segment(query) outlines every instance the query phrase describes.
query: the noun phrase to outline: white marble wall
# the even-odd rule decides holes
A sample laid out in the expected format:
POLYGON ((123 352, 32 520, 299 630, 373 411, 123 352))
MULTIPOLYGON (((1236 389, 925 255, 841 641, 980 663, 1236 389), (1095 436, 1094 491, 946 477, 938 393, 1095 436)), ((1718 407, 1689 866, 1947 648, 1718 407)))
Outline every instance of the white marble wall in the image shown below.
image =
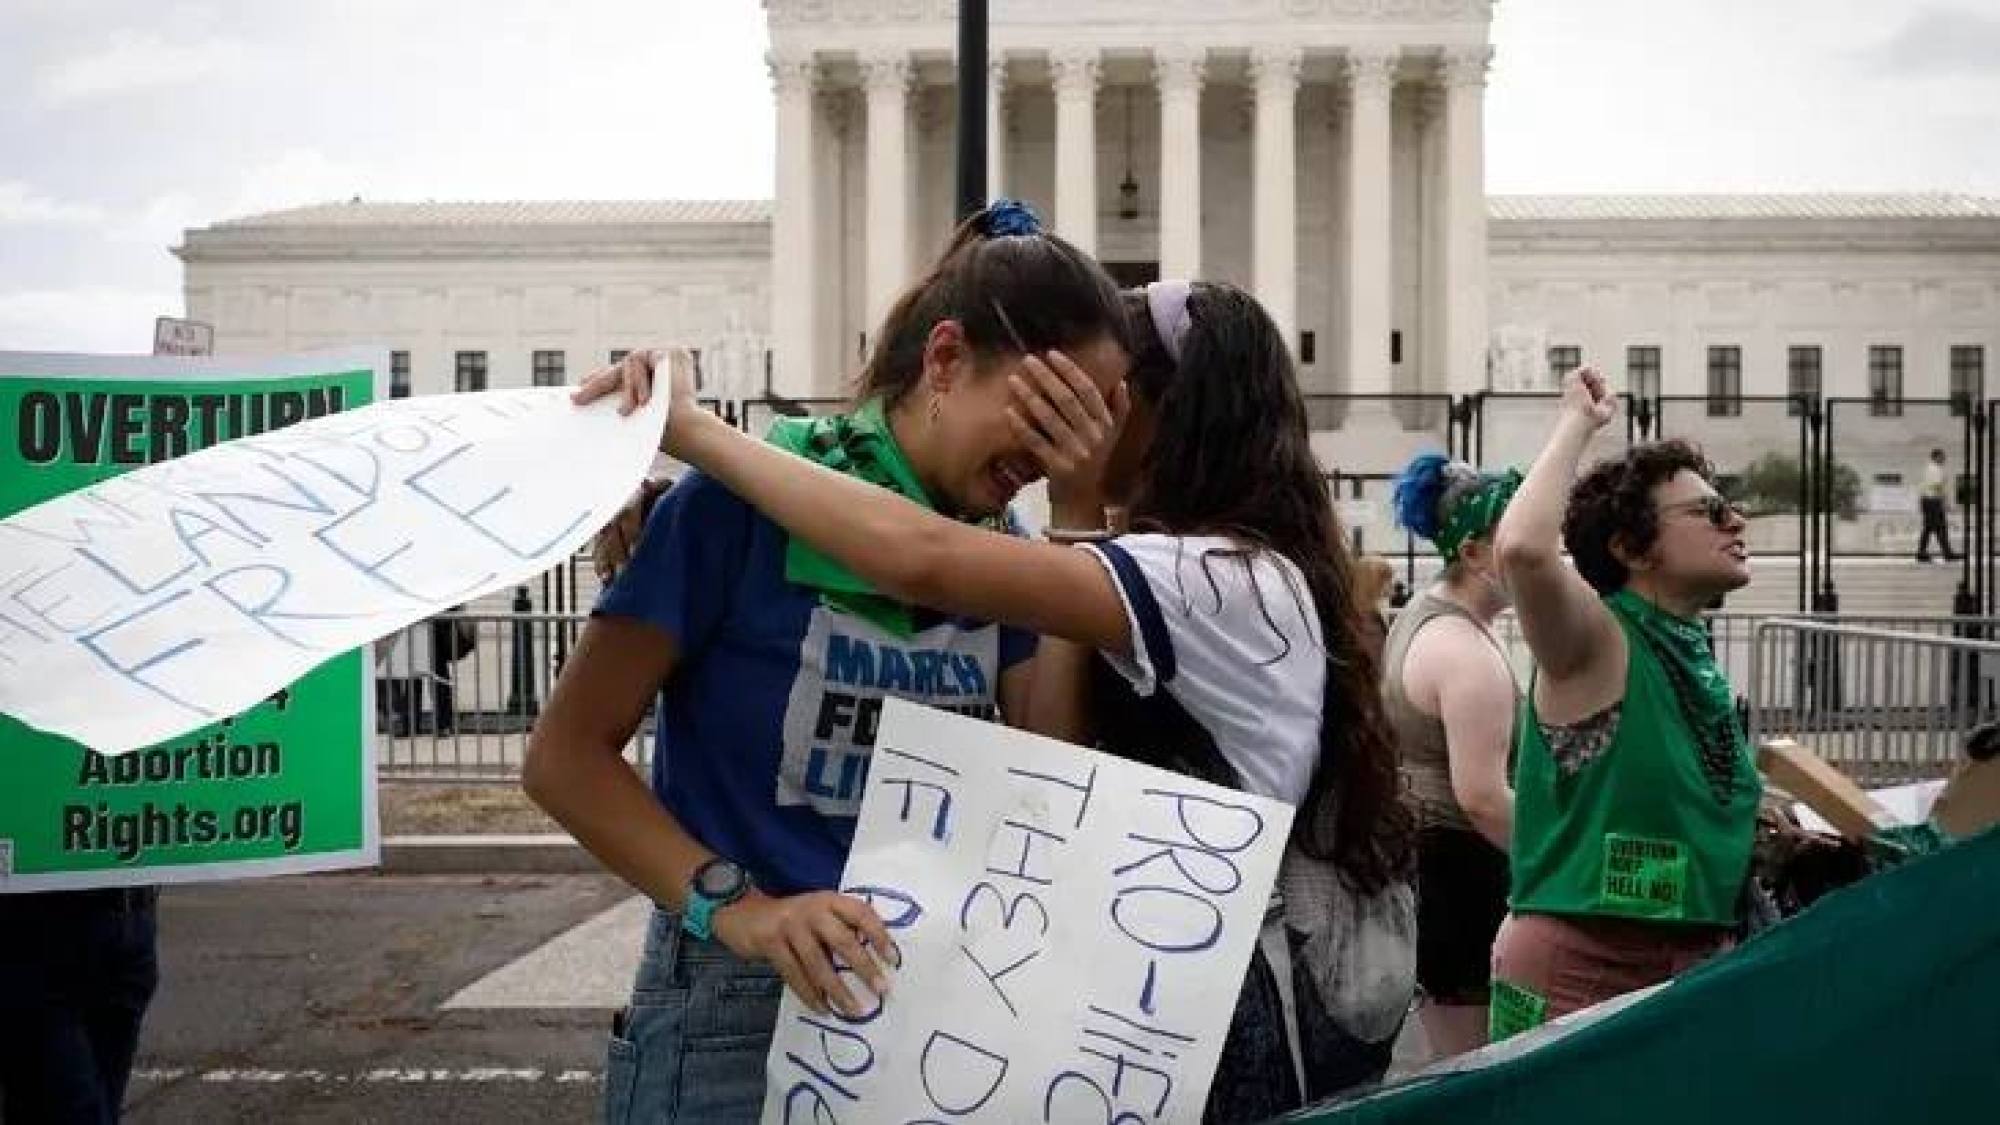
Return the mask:
MULTIPOLYGON (((531 386, 533 351, 560 350, 571 382, 605 362, 611 350, 669 343, 714 350, 742 338, 768 338, 768 266, 764 261, 616 264, 538 260, 324 263, 199 263, 188 266, 186 293, 190 317, 215 323, 217 354, 262 354, 366 342, 411 352, 413 394, 452 391, 455 351, 487 351, 489 388, 531 386)), ((761 359, 750 373, 761 388, 761 359)))

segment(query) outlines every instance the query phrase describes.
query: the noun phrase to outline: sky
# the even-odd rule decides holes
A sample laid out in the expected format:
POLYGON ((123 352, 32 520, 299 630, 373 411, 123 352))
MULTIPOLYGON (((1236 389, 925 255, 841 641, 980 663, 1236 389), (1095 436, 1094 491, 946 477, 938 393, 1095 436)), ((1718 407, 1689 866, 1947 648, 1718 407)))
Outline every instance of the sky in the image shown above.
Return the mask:
MULTIPOLYGON (((181 312, 179 263, 168 251, 185 229, 260 211, 334 199, 709 198, 769 197, 774 143, 762 6, 748 0, 0 0, 0 350, 147 351, 153 317, 181 312)), ((1947 191, 2000 196, 2000 0, 1499 0, 1487 127, 1490 192, 1947 191)))

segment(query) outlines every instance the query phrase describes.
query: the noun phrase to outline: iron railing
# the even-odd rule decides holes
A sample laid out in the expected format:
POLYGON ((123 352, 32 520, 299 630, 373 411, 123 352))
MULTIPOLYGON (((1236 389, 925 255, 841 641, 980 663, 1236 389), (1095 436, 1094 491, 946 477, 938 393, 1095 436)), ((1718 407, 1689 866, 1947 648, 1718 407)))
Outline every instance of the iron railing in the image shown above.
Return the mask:
POLYGON ((1862 784, 1893 784, 1942 776, 1959 757, 1964 740, 1975 727, 1993 719, 2000 700, 2000 640, 1994 619, 1944 619, 1948 633, 1868 626, 1850 621, 1780 619, 1755 623, 1747 682, 1748 714, 1752 739, 1795 738, 1862 784))
MULTIPOLYGON (((1836 761, 1866 766, 1860 776, 1876 780, 1881 762, 1914 761, 1935 773, 1956 753, 1955 736, 1995 714, 1994 682, 2000 674, 2000 638, 2000 618, 1964 618, 1945 615, 1788 618, 1720 611, 1704 618, 1717 656, 1740 696, 1753 731, 1839 733, 1836 761), (1894 668, 1875 637, 1890 636, 1911 651, 1947 650, 1946 670, 1894 668), (1919 700, 1915 693, 1946 688, 1955 683, 1968 688, 1958 701, 1919 700)), ((399 780, 516 781, 525 752, 527 736, 588 615, 580 613, 453 614, 414 625, 375 644, 378 747, 382 777, 399 780), (470 647, 454 660, 439 645, 460 622, 470 627, 470 647)), ((1494 624, 1520 683, 1527 684, 1533 661, 1511 612, 1494 624)), ((653 724, 649 716, 626 749, 626 756, 642 769, 650 766, 653 724)))

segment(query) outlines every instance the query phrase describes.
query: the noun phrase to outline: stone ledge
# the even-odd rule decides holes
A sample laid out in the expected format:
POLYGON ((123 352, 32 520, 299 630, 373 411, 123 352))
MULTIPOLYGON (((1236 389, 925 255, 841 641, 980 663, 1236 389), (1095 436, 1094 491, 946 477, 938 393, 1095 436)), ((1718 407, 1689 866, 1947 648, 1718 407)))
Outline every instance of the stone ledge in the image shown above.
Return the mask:
POLYGON ((390 836, 382 841, 380 872, 386 874, 582 874, 603 872, 602 865, 567 834, 481 834, 432 836, 390 836))

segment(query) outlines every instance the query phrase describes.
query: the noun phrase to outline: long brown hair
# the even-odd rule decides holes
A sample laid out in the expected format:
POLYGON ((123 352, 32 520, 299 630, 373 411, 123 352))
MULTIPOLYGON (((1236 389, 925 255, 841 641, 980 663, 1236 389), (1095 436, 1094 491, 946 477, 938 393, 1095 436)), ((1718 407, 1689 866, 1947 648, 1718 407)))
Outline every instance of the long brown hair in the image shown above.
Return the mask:
POLYGON ((898 297, 875 332, 867 361, 855 383, 856 400, 880 397, 892 406, 918 384, 928 333, 939 321, 957 320, 974 352, 983 357, 1019 351, 1024 346, 1034 352, 1073 348, 1107 335, 1124 345, 1127 325, 1116 284, 1097 261, 1058 236, 1040 229, 1039 222, 1025 206, 1003 199, 961 222, 931 270, 898 297))
POLYGON ((1198 283, 1188 294, 1189 325, 1177 364, 1158 339, 1143 292, 1125 294, 1134 352, 1131 387, 1154 408, 1155 435, 1141 466, 1130 515, 1135 528, 1229 537, 1249 550, 1269 550, 1291 561, 1301 573, 1316 612, 1326 663, 1318 760, 1294 823, 1293 841, 1310 856, 1333 862, 1353 888, 1368 894, 1410 873, 1414 819, 1403 801, 1393 748, 1381 707, 1377 663, 1364 615, 1374 610, 1359 600, 1356 571, 1319 464, 1311 451, 1305 406, 1284 337, 1258 301, 1233 285, 1198 283))

